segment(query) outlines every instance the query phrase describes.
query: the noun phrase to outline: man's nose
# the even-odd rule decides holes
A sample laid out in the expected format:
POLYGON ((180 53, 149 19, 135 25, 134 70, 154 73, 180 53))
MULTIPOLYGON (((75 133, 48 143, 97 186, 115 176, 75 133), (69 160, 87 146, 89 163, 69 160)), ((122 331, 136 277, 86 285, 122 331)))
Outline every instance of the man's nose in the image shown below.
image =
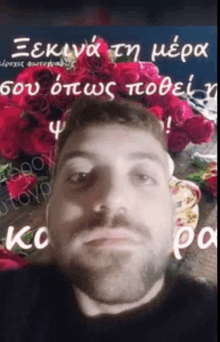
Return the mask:
POLYGON ((102 212, 104 211, 114 215, 115 214, 120 213, 124 213, 128 210, 129 202, 129 197, 126 188, 125 182, 121 179, 114 180, 112 179, 110 180, 106 180, 102 184, 100 188, 96 193, 96 195, 97 195, 93 204, 93 210, 98 213, 98 212, 102 212))

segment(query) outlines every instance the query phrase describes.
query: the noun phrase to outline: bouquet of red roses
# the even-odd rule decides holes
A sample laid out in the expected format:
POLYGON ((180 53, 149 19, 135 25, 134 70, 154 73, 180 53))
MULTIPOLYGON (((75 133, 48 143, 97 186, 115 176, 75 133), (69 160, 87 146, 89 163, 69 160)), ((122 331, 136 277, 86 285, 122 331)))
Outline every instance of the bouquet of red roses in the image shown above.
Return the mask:
MULTIPOLYGON (((53 163, 53 153, 56 142, 56 137, 53 133, 56 129, 50 129, 50 124, 62 123, 65 119, 65 113, 68 108, 85 90, 89 93, 89 89, 95 85, 97 95, 99 89, 111 83, 111 93, 117 99, 126 98, 140 102, 152 113, 162 121, 166 130, 169 117, 172 121, 167 136, 167 144, 170 152, 178 152, 184 149, 189 142, 197 144, 210 142, 214 132, 214 122, 205 119, 202 114, 195 114, 187 102, 173 95, 172 88, 163 96, 156 92, 147 94, 142 90, 153 85, 159 88, 165 77, 160 75, 156 66, 150 62, 120 62, 113 59, 107 43, 102 38, 96 38, 95 43, 99 46, 97 50, 99 55, 88 56, 85 51, 74 58, 75 62, 71 68, 52 66, 39 66, 27 67, 17 75, 11 96, 7 95, 0 96, 0 154, 7 161, 20 161, 32 157, 39 156, 49 168, 53 163), (141 95, 130 94, 127 85, 137 83, 141 85, 139 91, 141 95)), ((108 97, 108 92, 102 96, 108 97)))

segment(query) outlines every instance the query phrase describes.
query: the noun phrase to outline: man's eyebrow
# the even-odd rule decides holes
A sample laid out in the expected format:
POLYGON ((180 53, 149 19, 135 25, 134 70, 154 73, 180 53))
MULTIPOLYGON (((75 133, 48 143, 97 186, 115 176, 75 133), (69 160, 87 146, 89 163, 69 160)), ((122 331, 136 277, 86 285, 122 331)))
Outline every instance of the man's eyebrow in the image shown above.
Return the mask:
POLYGON ((158 163, 162 165, 163 167, 164 165, 163 161, 156 155, 157 154, 146 152, 133 152, 128 155, 129 160, 130 159, 135 160, 142 160, 147 159, 158 163))
POLYGON ((67 161, 68 161, 75 158, 80 157, 85 158, 90 160, 94 160, 96 155, 90 152, 82 151, 75 151, 66 154, 61 158, 60 162, 59 171, 63 168, 67 161))

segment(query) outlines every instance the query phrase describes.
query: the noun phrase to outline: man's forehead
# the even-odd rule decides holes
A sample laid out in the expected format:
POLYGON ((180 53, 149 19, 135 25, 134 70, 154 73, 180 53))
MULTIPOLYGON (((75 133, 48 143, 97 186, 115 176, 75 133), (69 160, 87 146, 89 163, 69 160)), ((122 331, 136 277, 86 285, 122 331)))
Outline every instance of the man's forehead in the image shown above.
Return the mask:
POLYGON ((142 160, 147 159, 153 162, 159 163, 166 167, 167 167, 167 158, 166 153, 162 147, 160 142, 149 132, 140 128, 132 127, 116 124, 111 124, 113 125, 90 126, 72 133, 67 140, 61 152, 59 160, 59 166, 58 168, 69 160, 76 158, 85 158, 96 161, 101 158, 107 158, 109 155, 113 159, 119 156, 127 160, 142 160))

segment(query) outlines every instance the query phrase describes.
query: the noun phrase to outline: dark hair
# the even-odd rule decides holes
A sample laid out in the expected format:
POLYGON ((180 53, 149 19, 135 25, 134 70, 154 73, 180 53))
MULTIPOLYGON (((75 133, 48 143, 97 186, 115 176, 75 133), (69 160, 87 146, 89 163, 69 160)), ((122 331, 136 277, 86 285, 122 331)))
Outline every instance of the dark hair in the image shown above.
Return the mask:
POLYGON ((116 123, 132 127, 138 127, 144 129, 149 132, 161 143, 162 147, 166 150, 165 137, 159 121, 156 117, 147 110, 147 108, 142 106, 138 103, 127 100, 109 100, 101 98, 82 97, 77 101, 74 102, 71 108, 68 112, 65 129, 60 133, 57 145, 56 158, 56 165, 57 163, 61 152, 68 138, 73 131, 92 125, 102 125, 116 123))

